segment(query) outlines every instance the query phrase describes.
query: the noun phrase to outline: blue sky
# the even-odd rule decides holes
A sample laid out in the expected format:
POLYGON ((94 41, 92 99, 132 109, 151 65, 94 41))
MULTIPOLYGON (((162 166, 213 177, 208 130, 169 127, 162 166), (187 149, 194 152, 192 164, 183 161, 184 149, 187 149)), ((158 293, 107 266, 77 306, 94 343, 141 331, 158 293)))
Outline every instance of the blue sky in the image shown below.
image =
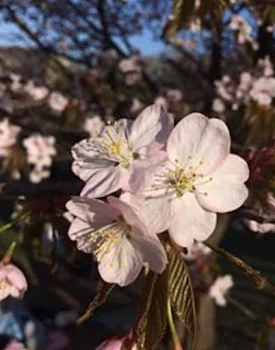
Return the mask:
MULTIPOLYGON (((140 50, 142 54, 149 55, 156 55, 164 49, 165 45, 160 41, 153 39, 151 34, 149 31, 145 31, 143 35, 139 36, 133 36, 131 40, 134 46, 135 46, 140 50)), ((20 33, 19 29, 15 25, 3 23, 0 22, 0 46, 22 46, 31 45, 27 38, 23 41, 16 40, 14 35, 20 33)))

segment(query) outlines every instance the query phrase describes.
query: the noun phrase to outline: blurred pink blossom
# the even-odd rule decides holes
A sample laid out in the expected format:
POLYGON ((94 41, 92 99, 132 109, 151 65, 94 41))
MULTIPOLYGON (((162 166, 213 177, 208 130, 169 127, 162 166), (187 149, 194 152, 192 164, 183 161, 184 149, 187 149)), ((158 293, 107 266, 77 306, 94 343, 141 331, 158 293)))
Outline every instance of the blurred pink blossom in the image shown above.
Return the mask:
POLYGON ((264 234, 268 232, 275 232, 275 224, 271 223, 259 223, 259 222, 254 220, 250 220, 246 219, 245 222, 245 223, 251 231, 252 231, 256 233, 264 234))
POLYGON ((42 86, 36 86, 33 81, 29 81, 24 87, 24 91, 28 93, 34 100, 39 100, 43 99, 48 95, 49 91, 46 87, 42 86))
POLYGON ((30 180, 35 183, 41 182, 39 181, 50 176, 49 168, 52 164, 53 158, 56 154, 55 143, 55 138, 52 136, 45 137, 39 134, 34 134, 23 140, 23 145, 27 151, 27 159, 28 163, 34 165, 34 168, 30 174, 30 180))
MULTIPOLYGON (((112 338, 105 341, 98 346, 95 350, 121 350, 122 347, 124 342, 126 339, 126 337, 122 337, 124 338, 112 338)), ((137 350, 137 348, 135 344, 132 348, 131 346, 131 350, 137 350)))
POLYGON ((5 346, 6 347, 2 350, 29 350, 26 348, 20 343, 16 340, 15 339, 11 341, 5 346))
POLYGON ((68 99, 60 93, 56 92, 52 92, 49 97, 48 102, 49 106, 55 111, 61 113, 66 107, 68 103, 68 99))
POLYGON ((217 305, 222 306, 226 306, 227 304, 227 300, 226 298, 229 291, 233 286, 234 284, 233 279, 231 275, 223 275, 225 276, 220 276, 216 279, 211 287, 210 286, 209 293, 210 297, 214 299, 217 305))
POLYGON ((102 130, 104 126, 104 123, 102 119, 99 115, 95 115, 95 116, 86 119, 84 125, 84 130, 89 133, 90 137, 95 137, 99 135, 102 130))
POLYGON ((5 157, 8 153, 10 149, 10 147, 14 145, 16 143, 18 134, 21 130, 21 127, 11 124, 7 118, 6 118, 0 122, 0 157, 5 157))
POLYGON ((28 287, 26 278, 22 272, 19 268, 12 264, 1 264, 0 267, 0 301, 1 301, 9 296, 11 296, 17 298, 22 298, 24 295, 28 287))

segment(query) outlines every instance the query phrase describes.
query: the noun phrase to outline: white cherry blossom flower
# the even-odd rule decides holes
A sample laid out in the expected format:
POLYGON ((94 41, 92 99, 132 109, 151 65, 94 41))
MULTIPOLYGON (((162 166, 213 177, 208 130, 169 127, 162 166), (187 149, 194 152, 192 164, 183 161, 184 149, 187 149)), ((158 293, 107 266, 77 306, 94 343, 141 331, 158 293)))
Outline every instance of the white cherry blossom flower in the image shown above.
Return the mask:
POLYGON ((250 230, 256 233, 263 234, 267 233, 268 232, 275 232, 275 224, 273 223, 261 223, 255 220, 250 220, 246 219, 245 222, 245 223, 250 230))
POLYGON ((48 95, 49 91, 45 86, 36 86, 33 81, 29 81, 24 87, 24 91, 25 91, 35 100, 39 100, 43 99, 48 95))
POLYGON ((52 165, 53 158, 56 154, 55 143, 55 138, 51 136, 45 137, 39 134, 34 134, 23 140, 23 145, 27 151, 27 159, 28 163, 34 166, 33 170, 30 173, 30 180, 34 183, 38 183, 42 180, 50 176, 50 172, 48 168, 52 165))
POLYGON ((87 182, 82 192, 83 195, 95 198, 104 196, 116 191, 121 188, 127 190, 135 190, 138 186, 149 166, 158 163, 165 156, 164 152, 160 150, 164 145, 173 126, 173 119, 171 115, 166 114, 160 106, 152 105, 144 110, 131 125, 123 119, 111 125, 107 125, 99 136, 94 138, 86 139, 75 145, 72 150, 72 154, 75 160, 72 167, 73 172, 83 180, 87 182))
POLYGON ((0 157, 6 157, 11 147, 16 143, 18 134, 21 131, 21 127, 11 124, 7 118, 6 118, 0 122, 0 157))
POLYGON ((60 93, 56 92, 52 92, 49 97, 48 102, 49 106, 55 111, 59 113, 63 112, 63 111, 66 107, 68 103, 68 99, 60 93))
POLYGON ((225 306, 227 305, 227 301, 226 297, 229 291, 233 286, 234 284, 233 279, 231 275, 223 275, 225 276, 220 276, 218 277, 210 288, 209 293, 210 297, 214 299, 217 305, 221 306, 225 306))
POLYGON ((110 196, 107 203, 99 200, 82 197, 74 197, 67 204, 67 209, 76 217, 71 224, 68 234, 72 240, 76 240, 78 249, 88 253, 92 253, 98 262, 98 269, 101 276, 107 283, 115 283, 121 286, 125 286, 133 282, 138 276, 143 266, 147 266, 155 272, 160 273, 165 269, 167 261, 166 255, 163 247, 156 235, 151 234, 130 206, 119 199, 115 197, 110 196))
POLYGON ((249 193, 244 183, 248 178, 249 174, 248 165, 242 158, 230 153, 230 136, 229 131, 225 123, 217 119, 209 119, 200 113, 192 113, 179 122, 172 132, 167 143, 167 150, 168 160, 158 167, 152 175, 145 177, 145 182, 137 194, 124 193, 121 198, 131 204, 151 230, 158 233, 168 229, 171 237, 178 245, 189 248, 195 241, 205 241, 212 233, 216 225, 217 213, 223 213, 235 210, 243 204, 249 193))
POLYGON ((96 137, 100 133, 104 126, 104 123, 99 115, 96 115, 91 118, 87 118, 85 121, 84 126, 84 130, 88 132, 90 135, 90 137, 96 137))
POLYGON ((212 108, 214 112, 219 113, 223 113, 225 110, 225 106, 223 102, 220 98, 215 98, 213 101, 213 103, 212 108))

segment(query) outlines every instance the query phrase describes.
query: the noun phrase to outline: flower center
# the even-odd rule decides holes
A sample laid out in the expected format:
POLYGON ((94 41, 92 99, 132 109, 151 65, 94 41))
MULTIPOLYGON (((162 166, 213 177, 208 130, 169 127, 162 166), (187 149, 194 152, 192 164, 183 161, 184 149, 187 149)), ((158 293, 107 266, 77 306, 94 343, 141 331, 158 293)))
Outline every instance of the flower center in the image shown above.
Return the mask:
MULTIPOLYGON (((207 178, 204 174, 199 172, 199 168, 205 163, 201 160, 197 166, 191 165, 185 168, 180 165, 177 159, 174 164, 171 164, 171 167, 165 169, 162 174, 159 175, 156 181, 153 186, 154 189, 165 189, 165 194, 173 194, 177 197, 181 197, 188 192, 198 192, 197 189, 198 186, 206 183, 213 180, 212 176, 207 178)), ((202 194, 207 195, 207 193, 205 192, 202 194)))
POLYGON ((124 123, 120 123, 116 122, 112 125, 107 125, 103 131, 99 136, 88 141, 88 150, 93 152, 96 157, 103 159, 110 160, 116 163, 122 167, 127 169, 130 165, 134 158, 133 153, 130 147, 128 140, 128 136, 127 127, 124 123))
POLYGON ((1 280, 0 283, 0 290, 5 290, 11 287, 11 284, 7 278, 5 278, 1 280))
MULTIPOLYGON (((110 224, 105 226, 98 230, 92 233, 90 240, 90 242, 95 244, 96 248, 93 252, 98 262, 103 262, 107 259, 109 254, 113 252, 117 248, 120 241, 124 238, 129 238, 130 227, 123 219, 119 218, 118 220, 110 224)), ((111 261, 110 266, 114 265, 111 261)))

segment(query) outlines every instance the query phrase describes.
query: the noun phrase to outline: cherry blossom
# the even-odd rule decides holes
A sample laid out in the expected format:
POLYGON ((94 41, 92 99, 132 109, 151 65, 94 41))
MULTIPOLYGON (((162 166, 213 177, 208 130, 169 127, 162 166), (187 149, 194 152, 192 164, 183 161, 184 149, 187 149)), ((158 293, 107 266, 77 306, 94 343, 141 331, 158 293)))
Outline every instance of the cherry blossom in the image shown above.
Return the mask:
POLYGON ((107 125, 98 137, 83 140, 72 148, 72 154, 75 160, 71 169, 83 180, 87 182, 81 194, 92 197, 102 197, 116 191, 121 188, 126 190, 138 187, 138 182, 142 180, 144 173, 150 165, 155 164, 162 160, 165 152, 159 151, 164 145, 173 126, 173 118, 169 115, 158 105, 152 105, 144 110, 131 125, 124 120, 120 120, 113 125, 107 125))
POLYGON ((270 106, 272 102, 272 100, 275 96, 275 78, 271 77, 260 77, 260 78, 254 81, 250 94, 251 98, 259 104, 259 105, 270 106))
POLYGON ((21 343, 16 340, 12 340, 2 349, 7 350, 28 350, 28 349, 24 347, 21 343))
POLYGON ((42 86, 36 86, 33 81, 29 81, 24 87, 24 91, 28 93, 34 100, 39 100, 43 99, 48 95, 49 91, 46 87, 42 86))
POLYGON ((225 276, 220 276, 215 280, 213 284, 210 288, 209 293, 210 297, 214 299, 217 305, 222 306, 226 306, 227 302, 227 301, 226 297, 229 291, 233 286, 234 284, 233 279, 231 275, 223 275, 225 276))
POLYGON ((91 118, 87 118, 84 124, 84 130, 88 132, 90 135, 90 137, 96 137, 100 133, 104 126, 104 123, 99 115, 96 115, 91 118))
POLYGON ((0 122, 0 157, 6 157, 11 147, 16 143, 18 134, 21 130, 21 127, 11 124, 7 118, 6 118, 0 122))
POLYGON ((230 153, 230 136, 228 128, 223 121, 216 119, 209 119, 200 113, 192 113, 179 122, 172 132, 167 143, 168 160, 159 165, 151 176, 146 176, 144 184, 136 194, 124 193, 121 198, 131 204, 139 214, 149 229, 157 233, 168 230, 172 239, 180 246, 189 247, 196 241, 205 241, 212 233, 216 225, 217 213, 223 213, 233 211, 242 205, 248 196, 248 191, 244 183, 248 179, 249 173, 247 163, 240 157, 230 153))
POLYGON ((268 232, 275 232, 275 224, 271 223, 259 223, 259 222, 254 220, 250 220, 246 219, 245 222, 245 223, 250 230, 256 233, 264 234, 268 232))
POLYGON ((30 180, 35 183, 41 182, 39 181, 50 176, 49 168, 52 164, 53 158, 56 154, 55 143, 55 138, 51 136, 45 137, 39 134, 34 134, 23 140, 23 145, 27 151, 27 159, 28 163, 33 165, 34 167, 30 174, 30 180))
POLYGON ((48 102, 49 106, 55 111, 59 113, 63 112, 63 111, 66 107, 68 103, 68 99, 60 93, 56 92, 52 92, 49 97, 48 102))
POLYGON ((25 293, 27 289, 27 281, 24 275, 21 270, 14 265, 12 264, 1 264, 0 267, 0 301, 1 301, 9 296, 11 296, 17 298, 22 298, 25 293))
MULTIPOLYGON (((126 339, 126 337, 122 337, 124 338, 115 338, 109 339, 100 344, 95 350, 121 350, 122 346, 123 346, 124 342, 126 339)), ((135 344, 132 348, 131 346, 131 350, 137 350, 137 348, 135 344)))
POLYGON ((133 282, 138 276, 143 266, 147 266, 155 272, 160 273, 164 271, 167 261, 166 255, 162 245, 156 236, 150 233, 131 207, 119 199, 111 196, 107 198, 108 203, 98 200, 81 197, 74 197, 67 204, 67 209, 76 217, 71 224, 68 234, 72 240, 76 240, 78 249, 88 253, 93 253, 98 263, 98 269, 101 276, 107 283, 116 283, 121 286, 125 286, 133 282))

